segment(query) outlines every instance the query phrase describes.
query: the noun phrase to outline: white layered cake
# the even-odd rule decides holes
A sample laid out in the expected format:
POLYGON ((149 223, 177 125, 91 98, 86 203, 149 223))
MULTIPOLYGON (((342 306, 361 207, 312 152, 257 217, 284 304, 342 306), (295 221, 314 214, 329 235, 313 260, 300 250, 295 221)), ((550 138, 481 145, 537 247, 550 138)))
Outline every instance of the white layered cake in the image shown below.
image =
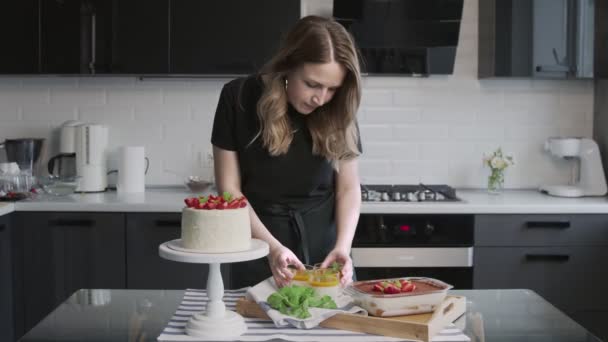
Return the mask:
POLYGON ((182 214, 181 237, 183 247, 199 251, 202 253, 225 253, 249 250, 251 243, 251 233, 249 211, 247 207, 221 210, 215 209, 200 209, 188 207, 183 209, 182 214))

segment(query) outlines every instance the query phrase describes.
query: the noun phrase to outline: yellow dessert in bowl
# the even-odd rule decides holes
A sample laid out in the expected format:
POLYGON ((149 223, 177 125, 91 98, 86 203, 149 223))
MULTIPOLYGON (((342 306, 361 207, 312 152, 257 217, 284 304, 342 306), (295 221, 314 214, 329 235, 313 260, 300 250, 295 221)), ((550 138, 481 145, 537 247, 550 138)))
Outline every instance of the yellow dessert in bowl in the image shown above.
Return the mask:
POLYGON ((305 269, 301 270, 295 269, 293 270, 294 274, 293 278, 292 279, 292 285, 304 286, 311 287, 310 282, 313 270, 313 266, 309 265, 304 265, 305 269))
POLYGON ((342 289, 340 283, 340 273, 338 270, 326 269, 315 269, 309 281, 309 285, 321 296, 328 295, 335 301, 342 293, 342 289))

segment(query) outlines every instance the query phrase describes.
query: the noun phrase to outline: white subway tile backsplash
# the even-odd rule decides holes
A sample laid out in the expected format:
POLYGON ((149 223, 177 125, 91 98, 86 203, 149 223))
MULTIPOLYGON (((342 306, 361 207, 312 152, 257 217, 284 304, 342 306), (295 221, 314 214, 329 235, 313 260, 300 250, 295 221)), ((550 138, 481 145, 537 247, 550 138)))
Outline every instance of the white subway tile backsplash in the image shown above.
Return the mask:
POLYGON ((187 104, 183 103, 179 105, 154 105, 140 104, 135 106, 134 111, 134 119, 138 122, 187 122, 191 117, 191 109, 187 104))
POLYGON ((106 105, 104 106, 84 106, 78 108, 78 119, 85 122, 104 124, 116 126, 120 126, 124 123, 128 124, 134 120, 134 106, 106 105))
MULTIPOLYGON (((593 80, 477 79, 478 0, 465 0, 459 41, 453 75, 435 75, 428 77, 362 77, 362 103, 358 116, 363 149, 360 165, 361 180, 366 183, 444 183, 459 187, 485 187, 489 170, 482 165, 482 157, 499 147, 515 157, 516 164, 506 172, 506 185, 513 188, 536 187, 542 183, 564 183, 569 177, 568 168, 545 153, 542 146, 547 137, 559 135, 591 136, 593 127, 593 80)), ((49 147, 57 146, 57 128, 64 120, 75 119, 109 125, 112 152, 120 145, 143 145, 150 160, 150 170, 145 180, 150 184, 181 184, 186 175, 199 175, 212 179, 212 165, 206 157, 211 151, 210 137, 213 119, 221 88, 230 79, 172 79, 121 77, 0 77, 0 139, 30 136, 49 138, 49 147)), ((110 163, 115 167, 115 153, 110 163)))
POLYGON ((391 126, 382 124, 373 125, 371 124, 361 124, 361 121, 359 124, 361 139, 363 146, 365 152, 365 148, 366 142, 370 141, 371 142, 376 141, 383 142, 394 141, 393 136, 393 131, 391 126))
MULTIPOLYGON (((163 124, 151 121, 132 121, 128 122, 124 122, 119 124, 108 124, 110 146, 131 145, 139 146, 148 144, 150 142, 157 142, 161 141, 162 133, 162 125, 163 124)), ((185 139, 180 139, 179 142, 181 142, 185 139)))
POLYGON ((0 123, 7 121, 15 121, 19 119, 19 107, 15 104, 8 103, 4 103, 0 102, 0 123))
POLYGON ((162 90, 158 87, 147 88, 139 87, 133 88, 113 87, 107 90, 107 100, 108 104, 113 105, 133 106, 144 103, 150 105, 155 104, 162 105, 162 90))
POLYGON ((513 125, 505 127, 505 139, 509 141, 518 141, 522 140, 534 142, 544 141, 547 137, 558 136, 559 134, 559 126, 552 124, 547 124, 545 125, 513 125))
POLYGON ((14 87, 16 88, 11 88, 5 89, 0 89, 0 103, 21 105, 24 104, 48 104, 49 102, 50 93, 48 88, 32 87, 20 88, 14 87))
POLYGON ((411 123, 420 121, 420 108, 411 108, 385 107, 383 108, 367 108, 364 115, 365 119, 365 123, 374 124, 384 124, 411 123))
POLYGON ((22 119, 25 121, 34 121, 58 124, 70 120, 75 120, 77 117, 77 110, 75 105, 66 105, 64 101, 64 104, 48 104, 44 105, 26 104, 22 106, 22 119))
POLYGON ((388 104, 392 104, 393 100, 393 95, 392 91, 388 90, 383 90, 371 89, 364 92, 363 91, 361 105, 365 107, 370 106, 385 106, 388 104))
POLYGON ((66 88, 51 88, 50 95, 50 104, 62 104, 69 103, 75 105, 102 105, 105 103, 106 99, 105 93, 103 89, 87 88, 80 88, 76 89, 66 88))
POLYGON ((443 141, 448 139, 448 126, 439 124, 420 124, 418 125, 396 125, 392 126, 393 133, 392 133, 394 141, 415 142, 443 141))
POLYGON ((503 139, 505 134, 504 128, 502 125, 488 124, 483 124, 465 125, 455 124, 449 126, 449 138, 459 141, 463 141, 490 140, 494 141, 503 139))
POLYGON ((431 107, 429 106, 422 110, 421 122, 426 123, 471 123, 471 124, 475 122, 476 112, 471 108, 466 108, 465 105, 463 109, 451 107, 431 107))
POLYGON ((363 147, 366 158, 373 159, 384 159, 388 160, 395 159, 414 160, 419 159, 418 146, 414 143, 408 144, 392 142, 368 142, 363 147))

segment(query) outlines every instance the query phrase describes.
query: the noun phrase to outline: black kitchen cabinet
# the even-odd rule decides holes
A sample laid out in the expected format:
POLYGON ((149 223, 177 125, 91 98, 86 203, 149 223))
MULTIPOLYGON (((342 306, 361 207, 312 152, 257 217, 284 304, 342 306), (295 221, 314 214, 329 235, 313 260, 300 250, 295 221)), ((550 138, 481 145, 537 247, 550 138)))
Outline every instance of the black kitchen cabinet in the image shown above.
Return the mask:
MULTIPOLYGON (((126 247, 127 253, 127 288, 134 289, 167 289, 206 288, 206 283, 208 272, 208 264, 194 264, 175 262, 161 258, 158 251, 159 245, 171 240, 180 238, 181 214, 167 213, 148 213, 144 214, 130 213, 127 217, 126 247)), ((229 289, 229 279, 228 264, 222 264, 222 271, 225 287, 229 289)))
POLYGON ((584 0, 487 0, 479 2, 479 66, 478 78, 499 77, 549 78, 565 79, 570 78, 593 78, 605 60, 605 56, 596 55, 596 49, 602 50, 601 36, 596 37, 608 24, 600 19, 605 16, 606 6, 600 1, 584 0))
POLYGON ((38 32, 39 28, 38 15, 38 0, 20 0, 18 1, 5 1, 2 5, 0 12, 0 42, 2 49, 2 53, 0 53, 0 74, 28 74, 37 73, 38 69, 38 54, 39 50, 38 41, 38 32))
POLYGON ((47 74, 94 74, 110 71, 112 59, 113 27, 113 12, 114 4, 117 0, 65 0, 61 1, 40 1, 40 73, 47 74))
POLYGON ((21 254, 14 256, 21 259, 23 270, 22 274, 24 327, 24 332, 29 330, 75 291, 82 288, 97 289, 121 289, 126 287, 125 250, 124 237, 125 233, 124 214, 110 213, 71 213, 24 212, 15 214, 14 231, 17 236, 15 244, 22 246, 21 254))
POLYGON ((608 275, 605 271, 608 267, 608 215, 567 215, 477 215, 475 225, 474 278, 474 289, 521 288, 530 289, 536 292, 598 336, 608 336, 608 328, 597 324, 597 317, 605 312, 608 302, 603 293, 608 286, 608 275))
POLYGON ((282 35, 300 18, 300 0, 268 0, 260 1, 238 0, 206 1, 194 0, 171 0, 170 49, 170 74, 248 74, 257 70, 275 53, 282 35))
POLYGON ((169 72, 169 0, 156 0, 152 1, 142 0, 120 0, 115 5, 114 17, 113 51, 111 69, 104 71, 114 74, 165 74, 169 72))
POLYGON ((15 294, 13 280, 13 266, 10 217, 9 215, 0 216, 0 303, 3 303, 0 306, 0 341, 12 341, 15 339, 14 335, 15 323, 14 300, 15 294))

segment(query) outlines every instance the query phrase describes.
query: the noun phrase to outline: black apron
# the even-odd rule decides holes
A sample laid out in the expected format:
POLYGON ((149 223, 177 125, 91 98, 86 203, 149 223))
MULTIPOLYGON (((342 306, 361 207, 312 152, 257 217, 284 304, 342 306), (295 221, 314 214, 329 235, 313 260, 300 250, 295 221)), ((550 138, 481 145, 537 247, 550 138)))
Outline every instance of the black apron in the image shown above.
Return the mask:
MULTIPOLYGON (((249 202, 262 222, 274 237, 297 256, 302 263, 311 265, 322 262, 335 245, 336 239, 335 210, 335 196, 333 191, 322 198, 316 198, 300 202, 278 203, 266 203, 253 197, 248 197, 249 202)), ((231 264, 230 280, 231 288, 236 289, 255 285, 272 275, 267 257, 254 260, 231 264)))

